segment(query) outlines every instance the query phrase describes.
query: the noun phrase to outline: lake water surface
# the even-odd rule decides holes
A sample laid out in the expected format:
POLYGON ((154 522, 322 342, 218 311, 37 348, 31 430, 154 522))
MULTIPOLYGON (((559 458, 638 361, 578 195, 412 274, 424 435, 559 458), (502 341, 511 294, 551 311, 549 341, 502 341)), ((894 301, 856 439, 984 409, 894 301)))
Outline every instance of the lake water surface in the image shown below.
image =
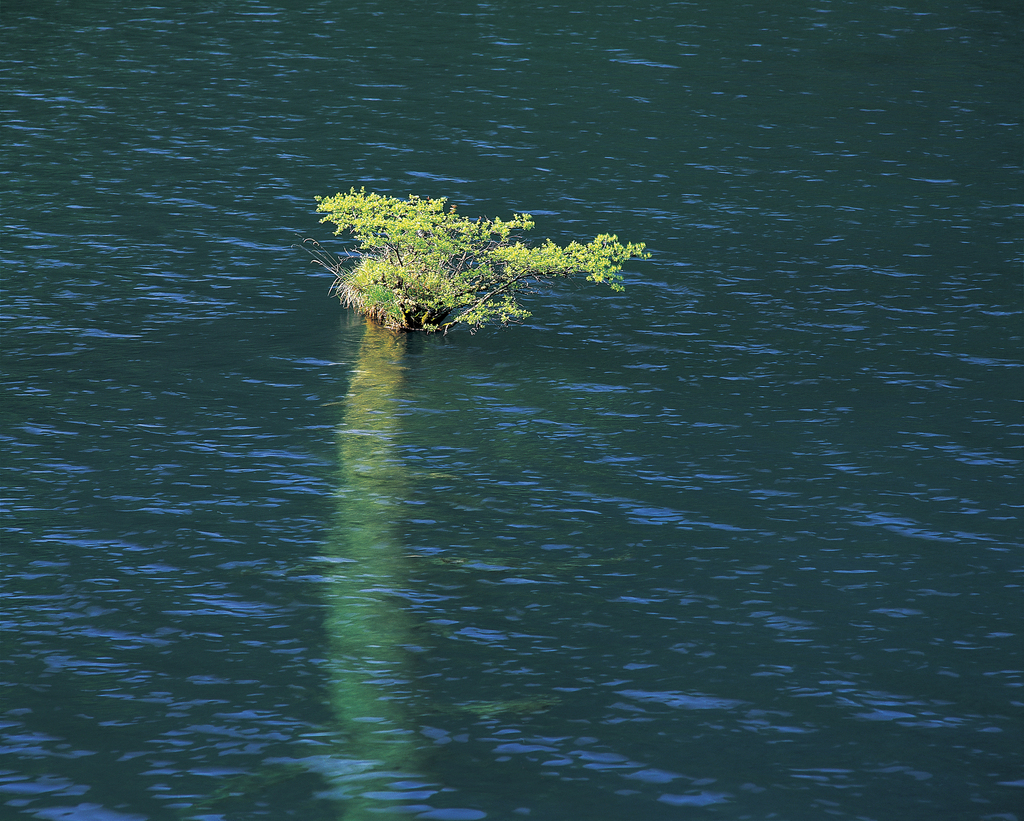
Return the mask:
POLYGON ((4 568, 0 816, 68 821, 363 819, 610 821, 690 819, 1024 820, 1021 628, 1021 7, 1010 0, 780 3, 265 2, 3 2, 4 568), (649 244, 653 258, 628 264, 624 294, 572 283, 531 299, 532 319, 510 330, 398 336, 367 325, 327 296, 330 281, 291 246, 309 235, 330 243, 312 199, 362 185, 388 195, 448 196, 466 216, 534 213, 537 237, 564 242, 606 232, 649 244))

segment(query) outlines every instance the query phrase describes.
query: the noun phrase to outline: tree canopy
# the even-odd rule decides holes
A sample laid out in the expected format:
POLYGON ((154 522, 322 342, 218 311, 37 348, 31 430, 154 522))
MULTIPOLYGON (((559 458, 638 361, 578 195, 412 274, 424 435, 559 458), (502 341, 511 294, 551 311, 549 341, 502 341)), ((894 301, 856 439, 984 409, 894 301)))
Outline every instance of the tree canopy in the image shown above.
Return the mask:
POLYGON ((535 226, 531 214, 514 214, 510 220, 461 217, 446 198, 429 199, 411 195, 405 200, 352 188, 348 193, 316 198, 318 211, 326 214, 320 221, 336 225, 335 235, 350 234, 356 243, 356 252, 345 259, 331 253, 311 239, 304 244, 316 260, 335 275, 334 293, 345 303, 384 325, 407 330, 444 331, 460 322, 475 329, 488 324, 508 324, 531 316, 520 304, 519 297, 539 283, 584 275, 588 281, 607 284, 615 291, 623 290, 620 269, 629 258, 649 258, 643 243, 620 244, 616 235, 601 234, 585 245, 575 241, 561 247, 549 239, 531 248, 521 242, 522 234, 535 226))

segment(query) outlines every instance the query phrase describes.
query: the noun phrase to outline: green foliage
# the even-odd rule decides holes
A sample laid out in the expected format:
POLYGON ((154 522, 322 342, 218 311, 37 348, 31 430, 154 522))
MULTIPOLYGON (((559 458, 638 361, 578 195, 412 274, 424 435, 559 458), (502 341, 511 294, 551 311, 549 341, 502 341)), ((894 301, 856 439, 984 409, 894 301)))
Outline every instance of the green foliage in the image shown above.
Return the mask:
POLYGON ((335 275, 334 293, 347 305, 354 307, 372 319, 390 327, 438 332, 461 322, 474 329, 492 323, 508 324, 531 316, 519 303, 519 296, 547 280, 585 275, 588 281, 608 284, 613 290, 622 291, 620 270, 627 259, 649 257, 643 243, 621 245, 615 235, 602 234, 586 245, 574 241, 563 248, 549 239, 536 248, 523 245, 520 234, 535 227, 529 214, 514 214, 511 220, 461 218, 445 199, 424 199, 413 195, 405 200, 352 189, 346 194, 316 198, 317 210, 325 214, 321 221, 335 224, 335 236, 347 232, 357 241, 356 264, 351 268, 316 242, 307 240, 309 253, 335 275))

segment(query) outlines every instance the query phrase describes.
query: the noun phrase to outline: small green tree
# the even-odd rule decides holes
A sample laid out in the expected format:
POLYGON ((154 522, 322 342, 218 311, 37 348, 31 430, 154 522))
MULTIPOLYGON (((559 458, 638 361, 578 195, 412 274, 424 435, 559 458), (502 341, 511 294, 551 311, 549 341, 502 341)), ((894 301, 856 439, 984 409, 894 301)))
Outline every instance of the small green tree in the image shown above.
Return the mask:
POLYGON ((535 227, 529 214, 514 214, 511 220, 461 218, 445 198, 433 199, 411 196, 405 200, 352 189, 346 194, 316 198, 317 210, 325 214, 321 221, 336 224, 335 236, 348 231, 357 242, 354 267, 310 239, 303 243, 316 261, 335 274, 333 292, 344 303, 383 325, 407 330, 444 331, 461 322, 474 329, 490 323, 507 324, 530 316, 517 299, 538 283, 585 274, 588 281, 608 284, 614 291, 624 290, 618 273, 629 258, 649 258, 643 243, 622 245, 615 235, 602 234, 586 245, 574 241, 563 248, 549 239, 535 248, 522 245, 520 233, 535 227))

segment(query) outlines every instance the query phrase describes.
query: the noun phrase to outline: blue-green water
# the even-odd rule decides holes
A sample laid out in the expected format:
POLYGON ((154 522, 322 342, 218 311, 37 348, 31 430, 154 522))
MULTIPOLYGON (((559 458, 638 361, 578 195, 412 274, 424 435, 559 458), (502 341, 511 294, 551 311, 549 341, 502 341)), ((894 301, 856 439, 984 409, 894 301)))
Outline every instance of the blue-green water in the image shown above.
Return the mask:
POLYGON ((145 5, 7 0, 3 5, 4 565, 0 817, 86 821, 412 818, 589 821, 680 819, 1022 820, 1020 374, 1021 9, 1016 2, 925 0, 911 7, 844 2, 752 4, 264 3, 145 5), (355 185, 391 195, 449 196, 464 215, 533 212, 539 238, 586 240, 603 231, 650 245, 653 259, 629 264, 625 294, 572 285, 532 299, 533 319, 511 330, 401 337, 367 327, 326 295, 330 283, 289 246, 307 235, 327 240, 311 199, 355 185))

